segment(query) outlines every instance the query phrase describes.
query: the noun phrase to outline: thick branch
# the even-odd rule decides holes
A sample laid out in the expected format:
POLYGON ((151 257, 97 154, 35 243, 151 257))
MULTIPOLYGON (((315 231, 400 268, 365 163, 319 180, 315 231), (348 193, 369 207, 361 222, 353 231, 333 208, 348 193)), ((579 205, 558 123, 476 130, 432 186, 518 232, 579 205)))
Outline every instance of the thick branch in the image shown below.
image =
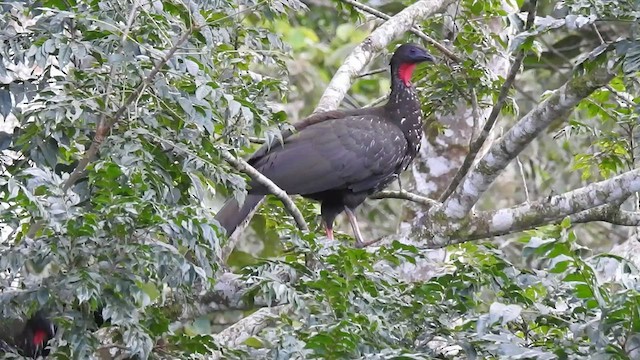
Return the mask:
POLYGON ((332 79, 319 102, 316 111, 325 111, 337 108, 348 90, 352 82, 369 62, 375 54, 385 48, 392 41, 400 36, 413 27, 416 22, 434 14, 440 9, 446 5, 453 2, 452 0, 421 0, 403 10, 391 18, 374 31, 360 44, 359 44, 345 60, 332 79))
POLYGON ((246 173, 248 175, 254 180, 265 187, 268 191, 282 201, 287 211, 291 214, 300 230, 304 231, 308 231, 308 227, 302 214, 288 194, 269 179, 245 161, 232 155, 228 150, 220 149, 220 154, 223 159, 235 167, 239 171, 246 173))
POLYGON ((640 226, 640 212, 626 211, 619 208, 619 206, 608 205, 604 205, 575 214, 570 217, 572 223, 584 223, 598 221, 606 222, 611 224, 625 226, 640 226))
MULTIPOLYGON (((256 281, 248 282, 246 278, 230 272, 224 272, 217 276, 215 285, 212 289, 203 293, 198 296, 197 301, 194 301, 191 306, 184 307, 179 319, 181 321, 192 319, 217 311, 238 310, 244 310, 255 308, 282 305, 282 304, 269 299, 267 295, 259 294, 255 295, 255 286, 259 285, 256 281)), ((299 275, 289 268, 283 267, 278 267, 271 272, 271 276, 269 281, 276 283, 289 284, 298 280, 299 275)))
MULTIPOLYGON (((483 146, 489 135, 506 101, 510 90, 515 80, 517 74, 520 70, 526 51, 523 49, 518 52, 515 58, 510 70, 501 88, 497 99, 487 120, 484 125, 482 130, 477 139, 474 140, 464 161, 446 190, 442 194, 439 199, 442 203, 448 198, 459 185, 461 180, 467 173, 471 167, 478 153, 483 146)), ((525 28, 528 30, 533 24, 535 17, 537 0, 531 0, 529 4, 529 11, 525 28)))
POLYGON ((217 343, 224 346, 232 347, 236 347, 240 345, 246 340, 255 334, 259 333, 263 329, 267 327, 273 320, 275 318, 279 317, 282 313, 286 312, 289 305, 281 305, 276 307, 266 308, 262 308, 256 311, 256 312, 232 325, 214 336, 217 343))
POLYGON ((449 219, 461 219, 465 217, 481 196, 510 162, 553 121, 566 115, 583 99, 587 97, 595 90, 605 85, 613 78, 613 74, 604 65, 587 74, 573 78, 560 88, 552 95, 533 109, 512 127, 489 151, 477 164, 464 180, 456 189, 450 198, 445 201, 441 210, 449 219))
MULTIPOLYGON (((408 7, 393 17, 369 35, 347 58, 334 76, 319 103, 317 111, 336 109, 343 99, 352 82, 376 53, 384 48, 393 40, 412 28, 415 22, 433 14, 445 5, 452 2, 452 0, 442 0, 430 1, 422 0, 408 7)), ((236 346, 246 339, 266 327, 270 319, 286 309, 286 305, 260 310, 237 323, 216 336, 217 341, 228 346, 236 346)), ((297 208, 286 194, 268 179, 244 162, 235 158, 229 152, 221 151, 222 157, 236 167, 264 185, 273 193, 281 199, 289 211, 294 217, 300 228, 307 229, 304 219, 296 216, 297 208), (259 177, 263 177, 265 181, 259 181, 259 177)), ((240 292, 230 292, 235 295, 240 292)))
POLYGON ((640 191, 640 169, 636 169, 607 180, 595 183, 569 192, 531 203, 525 203, 509 208, 492 211, 483 212, 470 216, 469 220, 463 228, 454 231, 445 236, 451 240, 438 244, 442 246, 458 243, 531 229, 565 217, 575 215, 578 222, 594 221, 609 221, 613 223, 621 223, 634 226, 640 221, 640 214, 624 211, 613 211, 604 209, 603 205, 617 203, 629 197, 635 192, 640 191))

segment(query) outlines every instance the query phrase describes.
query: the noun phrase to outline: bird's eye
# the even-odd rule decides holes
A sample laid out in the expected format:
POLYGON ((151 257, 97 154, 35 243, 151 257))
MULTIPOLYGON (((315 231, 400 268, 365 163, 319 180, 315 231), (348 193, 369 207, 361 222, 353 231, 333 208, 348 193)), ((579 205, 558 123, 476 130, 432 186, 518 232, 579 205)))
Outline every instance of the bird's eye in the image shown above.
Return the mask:
POLYGON ((414 55, 416 54, 416 49, 411 49, 410 52, 413 56, 414 55))

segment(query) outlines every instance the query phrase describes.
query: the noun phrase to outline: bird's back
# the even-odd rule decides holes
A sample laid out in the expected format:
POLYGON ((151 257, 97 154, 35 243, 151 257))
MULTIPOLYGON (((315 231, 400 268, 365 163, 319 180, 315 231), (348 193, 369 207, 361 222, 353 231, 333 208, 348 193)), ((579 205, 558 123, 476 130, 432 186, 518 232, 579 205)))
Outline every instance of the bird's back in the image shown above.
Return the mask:
MULTIPOLYGON (((275 145, 267 152, 249 160, 252 165, 288 193, 307 195, 330 190, 348 190, 352 192, 367 192, 386 182, 399 170, 408 148, 407 140, 400 128, 388 120, 382 108, 372 108, 362 112, 345 113, 345 116, 315 123, 286 138, 283 145, 275 145)), ((252 181, 250 193, 266 193, 265 189, 252 181)))

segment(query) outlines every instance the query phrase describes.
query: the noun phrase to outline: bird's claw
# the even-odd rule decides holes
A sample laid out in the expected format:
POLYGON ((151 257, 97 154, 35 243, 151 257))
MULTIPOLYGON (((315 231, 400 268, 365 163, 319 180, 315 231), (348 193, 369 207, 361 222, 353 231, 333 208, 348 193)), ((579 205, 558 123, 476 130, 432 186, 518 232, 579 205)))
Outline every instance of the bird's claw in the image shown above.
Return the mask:
POLYGON ((355 248, 360 249, 367 247, 376 243, 380 241, 382 239, 378 239, 369 241, 360 241, 356 239, 356 241, 354 245, 355 248))

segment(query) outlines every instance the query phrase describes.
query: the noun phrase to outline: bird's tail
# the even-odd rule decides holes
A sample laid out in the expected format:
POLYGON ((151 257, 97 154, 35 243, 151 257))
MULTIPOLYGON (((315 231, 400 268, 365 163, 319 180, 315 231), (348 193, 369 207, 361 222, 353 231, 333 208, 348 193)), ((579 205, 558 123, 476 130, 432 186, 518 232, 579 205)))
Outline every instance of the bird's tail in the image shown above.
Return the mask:
POLYGON ((263 195, 248 194, 246 197, 242 207, 235 198, 229 199, 218 212, 215 217, 219 224, 225 229, 228 236, 231 236, 234 232, 243 222, 249 218, 251 214, 261 203, 265 196, 263 195))

